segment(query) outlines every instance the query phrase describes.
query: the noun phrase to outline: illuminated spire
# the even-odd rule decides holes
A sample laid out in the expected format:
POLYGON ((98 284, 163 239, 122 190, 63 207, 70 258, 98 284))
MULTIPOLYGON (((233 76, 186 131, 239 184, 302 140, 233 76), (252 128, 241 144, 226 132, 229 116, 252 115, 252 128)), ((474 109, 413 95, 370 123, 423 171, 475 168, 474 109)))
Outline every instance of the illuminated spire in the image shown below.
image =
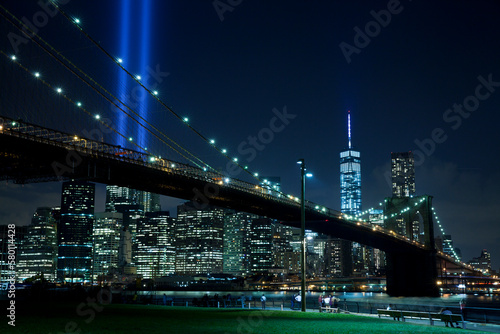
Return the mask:
POLYGON ((351 129, 350 114, 350 110, 348 110, 348 148, 351 149, 351 129))

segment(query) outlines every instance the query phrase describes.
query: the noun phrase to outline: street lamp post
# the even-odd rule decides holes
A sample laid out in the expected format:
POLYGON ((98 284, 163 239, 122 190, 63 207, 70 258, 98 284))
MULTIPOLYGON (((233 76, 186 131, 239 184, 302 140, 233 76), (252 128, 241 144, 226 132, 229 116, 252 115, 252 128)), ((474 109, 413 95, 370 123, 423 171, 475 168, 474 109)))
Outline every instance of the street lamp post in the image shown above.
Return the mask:
POLYGON ((305 163, 304 159, 300 159, 296 162, 301 165, 301 311, 304 312, 306 311, 306 250, 305 227, 305 186, 306 172, 305 163))

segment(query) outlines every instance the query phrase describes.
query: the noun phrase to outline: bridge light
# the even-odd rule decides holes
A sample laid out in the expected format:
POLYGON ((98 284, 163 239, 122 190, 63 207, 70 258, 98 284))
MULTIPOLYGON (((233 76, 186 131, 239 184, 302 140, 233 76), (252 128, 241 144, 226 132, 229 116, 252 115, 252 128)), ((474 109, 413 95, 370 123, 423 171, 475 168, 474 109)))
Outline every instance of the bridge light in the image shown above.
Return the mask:
POLYGON ((203 167, 203 171, 207 171, 207 167, 203 167))
POLYGON ((3 125, 0 124, 0 131, 3 130, 3 125))
POLYGON ((81 102, 77 102, 76 104, 79 108, 80 106, 81 108, 82 104, 81 102))
POLYGON ((57 88, 56 90, 58 93, 62 93, 62 89, 61 88, 57 88))
POLYGON ((247 170, 248 168, 248 166, 244 166, 244 169, 247 170))
POLYGON ((75 18, 74 21, 76 24, 80 24, 82 22, 77 18, 75 18))
POLYGON ((117 58, 117 62, 121 64, 122 62, 123 64, 123 59, 121 58, 117 58))
POLYGON ((154 90, 156 91, 153 91, 154 96, 155 95, 158 95, 158 91, 154 90))
POLYGON ((157 161, 156 160, 156 158, 154 157, 150 157, 150 161, 153 162, 157 161))
POLYGON ((254 173, 254 176, 257 177, 258 177, 259 174, 258 173, 254 173))
POLYGON ((73 136, 75 137, 73 138, 75 141, 79 139, 78 138, 77 136, 73 136))
POLYGON ((187 123, 189 120, 186 116, 185 118, 184 116, 183 121, 187 123))
POLYGON ((238 161, 238 158, 234 157, 236 158, 233 158, 233 161, 236 162, 238 161))
POLYGON ((133 138, 131 137, 128 138, 129 141, 133 141, 133 138))
POLYGON ((228 178, 226 178, 224 179, 225 183, 229 183, 230 179, 228 178))
POLYGON ((40 73, 39 72, 35 72, 34 75, 37 79, 38 78, 40 77, 40 73))
POLYGON ((98 114, 96 114, 95 117, 98 121, 100 119, 100 115, 98 114))
POLYGON ((222 149, 222 153, 225 153, 223 154, 227 153, 227 150, 226 149, 222 149))
POLYGON ((142 78, 140 75, 136 75, 136 79, 139 80, 143 79, 142 78))
POLYGON ((214 139, 210 139, 210 144, 215 144, 215 140, 214 139))

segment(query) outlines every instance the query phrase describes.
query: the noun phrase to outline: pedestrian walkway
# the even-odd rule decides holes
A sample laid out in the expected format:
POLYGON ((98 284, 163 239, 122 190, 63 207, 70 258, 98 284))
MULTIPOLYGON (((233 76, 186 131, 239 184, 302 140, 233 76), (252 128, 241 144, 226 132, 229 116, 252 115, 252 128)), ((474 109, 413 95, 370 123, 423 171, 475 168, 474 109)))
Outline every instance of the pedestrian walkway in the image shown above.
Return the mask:
MULTIPOLYGON (((500 325, 493 324, 489 323, 466 322, 466 330, 474 330, 495 333, 500 333, 500 325)), ((421 319, 405 318, 405 322, 425 326, 431 326, 428 319, 421 319)), ((349 312, 349 314, 359 316, 371 317, 378 318, 377 314, 354 313, 349 312)), ((281 306, 279 307, 266 307, 266 311, 281 311, 281 306)), ((441 321, 434 321, 434 326, 441 327, 445 327, 445 323, 441 321)), ((319 312, 318 309, 306 309, 306 312, 319 312)), ((293 311, 288 307, 283 307, 283 311, 293 311)), ((391 318, 387 317, 382 317, 381 319, 396 321, 391 318)), ((294 309, 293 312, 300 312, 300 309, 294 309)), ((255 310, 260 308, 254 307, 250 308, 255 310)), ((458 328, 461 328, 461 324, 460 322, 458 328)))

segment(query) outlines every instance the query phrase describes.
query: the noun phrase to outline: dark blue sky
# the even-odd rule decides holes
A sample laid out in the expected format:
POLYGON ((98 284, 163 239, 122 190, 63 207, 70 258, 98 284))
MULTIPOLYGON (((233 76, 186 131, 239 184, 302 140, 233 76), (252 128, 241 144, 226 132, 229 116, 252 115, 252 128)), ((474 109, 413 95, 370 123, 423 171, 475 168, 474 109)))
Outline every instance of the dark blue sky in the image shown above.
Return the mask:
MULTIPOLYGON (((347 146, 346 111, 351 109, 353 146, 361 152, 363 208, 375 206, 391 192, 386 176, 390 168, 390 152, 415 150, 417 157, 416 184, 417 194, 430 194, 446 231, 462 251, 465 260, 478 256, 484 247, 491 252, 495 269, 500 268, 500 224, 498 216, 500 180, 498 146, 499 142, 500 70, 499 23, 497 16, 500 5, 495 1, 314 1, 232 1, 231 10, 218 13, 213 3, 228 5, 228 1, 151 1, 149 49, 141 48, 142 25, 141 2, 133 0, 128 32, 130 51, 121 56, 122 8, 126 1, 90 1, 72 0, 61 6, 69 14, 81 19, 83 28, 111 54, 124 59, 124 66, 133 73, 147 73, 139 60, 147 56, 146 67, 169 73, 157 81, 152 81, 164 102, 181 115, 189 117, 191 125, 262 175, 281 176, 284 192, 299 195, 299 170, 295 160, 303 157, 314 176, 307 184, 307 199, 339 210, 339 152, 347 146), (286 125, 270 137, 268 130, 276 109, 282 114, 285 107, 290 117, 286 125), (248 150, 250 137, 261 133, 266 142, 255 157, 248 150), (359 37, 357 30, 368 35, 359 37)), ((117 94, 121 91, 133 91, 134 83, 120 81, 120 71, 58 13, 39 29, 40 35, 102 84, 117 94)), ((27 88, 30 102, 46 108, 44 112, 33 112, 33 108, 22 108, 22 117, 56 126, 71 123, 76 132, 85 116, 74 117, 74 111, 54 96, 48 96, 32 87, 28 77, 15 86, 9 80, 18 80, 18 73, 2 60, 1 67, 13 91, 0 93, 2 108, 12 115, 19 113, 19 104, 25 104, 27 88), (54 111, 53 104, 60 106, 63 111, 54 111)), ((36 185, 0 185, 0 222, 26 224, 37 205, 57 205, 60 199, 60 183, 36 185)), ((225 163, 208 147, 157 104, 151 101, 139 105, 149 120, 216 168, 225 169, 225 163)), ((46 67, 46 78, 66 87, 78 87, 74 78, 31 43, 19 45, 17 55, 26 67, 46 67)), ((34 1, 5 0, 1 4, 17 15, 32 20, 41 9, 34 1)), ((109 105, 81 87, 84 99, 118 123, 109 105)), ((9 54, 15 53, 7 34, 15 30, 2 19, 2 50, 9 54)), ((182 200, 163 198, 164 207, 171 209, 182 200)), ((103 187, 99 187, 97 208, 103 210, 103 187)), ((133 125, 125 125, 123 131, 136 135, 133 125)), ((158 154, 169 156, 162 149, 158 154)))

